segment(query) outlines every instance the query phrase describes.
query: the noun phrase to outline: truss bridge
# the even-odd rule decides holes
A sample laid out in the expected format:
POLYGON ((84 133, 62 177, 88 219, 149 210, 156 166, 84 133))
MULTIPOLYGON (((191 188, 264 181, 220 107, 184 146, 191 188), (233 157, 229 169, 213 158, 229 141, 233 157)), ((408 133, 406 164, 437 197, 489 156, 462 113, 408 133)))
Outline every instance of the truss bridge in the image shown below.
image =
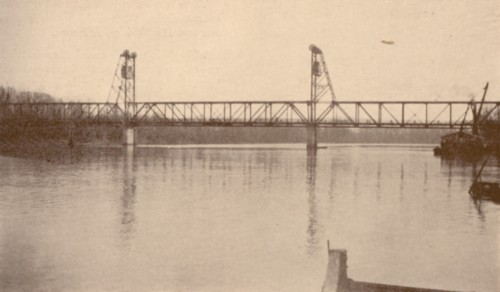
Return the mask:
POLYGON ((482 102, 468 101, 362 101, 341 101, 336 98, 323 53, 318 47, 311 45, 311 90, 309 99, 302 101, 180 101, 158 102, 137 102, 135 95, 135 63, 137 55, 126 50, 120 56, 107 102, 83 103, 79 102, 63 103, 0 103, 0 125, 10 125, 39 126, 68 123, 82 125, 104 125, 108 124, 123 125, 125 129, 144 126, 211 126, 234 127, 308 127, 313 147, 316 142, 316 128, 321 127, 346 128, 454 128, 475 127, 490 116, 500 116, 500 102, 484 102, 488 84, 484 89, 484 93, 482 102), (331 96, 326 100, 322 100, 323 96, 331 96))

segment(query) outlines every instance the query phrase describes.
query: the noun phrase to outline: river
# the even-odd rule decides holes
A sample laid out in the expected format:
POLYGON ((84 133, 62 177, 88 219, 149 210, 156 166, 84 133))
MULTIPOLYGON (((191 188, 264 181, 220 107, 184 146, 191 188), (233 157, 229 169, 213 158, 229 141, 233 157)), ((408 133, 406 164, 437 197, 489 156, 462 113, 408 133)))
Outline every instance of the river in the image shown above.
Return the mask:
MULTIPOLYGON (((217 146, 112 148, 83 148, 62 159, 40 160, 0 156, 0 291, 321 291, 327 264, 327 239, 331 247, 346 249, 348 253, 348 276, 354 280, 454 290, 499 291, 500 205, 488 201, 474 202, 467 193, 475 171, 471 163, 442 160, 433 156, 431 147, 415 145, 376 145, 336 144, 308 156, 303 145, 217 146)), ((500 178, 500 162, 490 160, 482 178, 493 180, 500 178)))

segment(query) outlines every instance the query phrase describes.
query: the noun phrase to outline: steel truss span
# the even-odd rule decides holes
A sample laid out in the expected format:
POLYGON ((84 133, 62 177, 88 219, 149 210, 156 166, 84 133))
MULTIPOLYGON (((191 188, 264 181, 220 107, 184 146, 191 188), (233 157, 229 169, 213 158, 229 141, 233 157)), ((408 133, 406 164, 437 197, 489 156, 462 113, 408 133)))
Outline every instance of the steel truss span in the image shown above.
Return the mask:
MULTIPOLYGON (((465 127, 473 127, 473 110, 480 107, 480 102, 427 101, 338 101, 313 103, 309 101, 220 101, 216 102, 151 102, 129 103, 126 110, 116 103, 0 103, 0 125, 37 125, 70 123, 77 124, 125 124, 129 126, 243 126, 266 127, 302 127, 314 125, 319 127, 376 128, 459 128, 463 122, 465 127)), ((500 116, 500 102, 484 102, 482 109, 481 120, 500 116)))

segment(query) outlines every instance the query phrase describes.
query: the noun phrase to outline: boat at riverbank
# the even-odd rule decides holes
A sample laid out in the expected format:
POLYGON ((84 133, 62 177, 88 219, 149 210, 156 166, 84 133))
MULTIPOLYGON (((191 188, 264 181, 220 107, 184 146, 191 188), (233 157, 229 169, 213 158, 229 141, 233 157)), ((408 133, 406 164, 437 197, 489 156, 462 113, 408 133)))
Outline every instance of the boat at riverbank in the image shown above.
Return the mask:
POLYGON ((480 157, 487 152, 487 143, 485 138, 481 136, 467 133, 462 131, 446 135, 441 138, 441 143, 439 147, 434 148, 434 154, 440 156, 447 158, 451 158, 455 157, 460 158, 469 158, 480 157))
POLYGON ((498 141, 493 137, 487 133, 485 134, 482 128, 488 128, 484 125, 486 120, 491 113, 491 109, 486 115, 481 115, 482 110, 489 84, 486 83, 482 99, 478 109, 472 101, 464 114, 460 129, 458 132, 453 133, 442 136, 440 146, 434 148, 434 155, 446 158, 455 158, 470 159, 479 158, 488 153, 492 152, 498 148, 498 141), (472 131, 466 133, 464 129, 469 108, 472 112, 473 119, 472 124, 472 131))

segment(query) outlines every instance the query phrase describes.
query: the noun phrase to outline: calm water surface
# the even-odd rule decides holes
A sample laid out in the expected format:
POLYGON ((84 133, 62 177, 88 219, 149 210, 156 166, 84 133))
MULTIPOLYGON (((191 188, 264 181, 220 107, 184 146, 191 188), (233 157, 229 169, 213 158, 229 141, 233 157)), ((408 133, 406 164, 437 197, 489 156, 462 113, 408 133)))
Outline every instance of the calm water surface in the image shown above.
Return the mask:
MULTIPOLYGON (((305 149, 283 148, 237 149, 223 148, 138 148, 134 151, 117 148, 88 148, 70 158, 52 162, 0 156, 0 291, 320 291, 324 279, 327 261, 326 240, 335 248, 345 248, 348 252, 348 276, 356 280, 460 290, 498 291, 500 270, 499 245, 500 206, 491 202, 473 202, 467 192, 475 170, 471 163, 446 162, 434 157, 430 147, 333 145, 318 151, 317 156, 307 155, 305 149)), ((482 177, 498 181, 500 177, 499 162, 491 160, 482 177)))

